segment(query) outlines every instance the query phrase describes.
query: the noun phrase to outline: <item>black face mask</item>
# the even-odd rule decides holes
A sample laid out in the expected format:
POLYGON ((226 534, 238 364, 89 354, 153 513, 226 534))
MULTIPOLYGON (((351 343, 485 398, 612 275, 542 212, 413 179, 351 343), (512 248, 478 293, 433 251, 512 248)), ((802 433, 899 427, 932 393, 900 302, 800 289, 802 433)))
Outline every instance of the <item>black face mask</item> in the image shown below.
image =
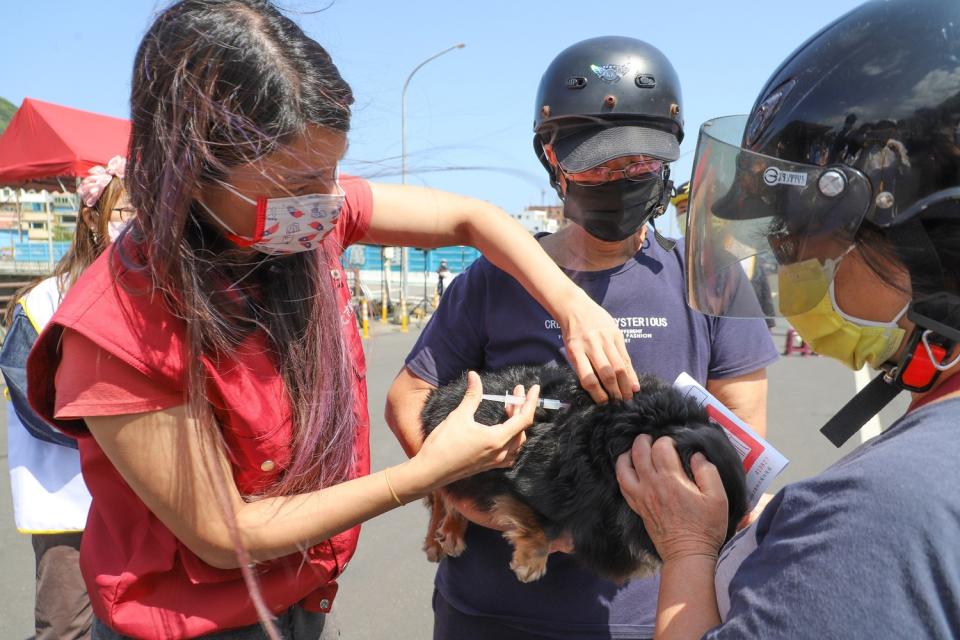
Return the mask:
POLYGON ((596 186, 582 186, 568 181, 564 202, 564 216, 579 225, 596 238, 610 242, 622 241, 634 234, 651 218, 665 211, 672 184, 669 180, 657 179, 634 181, 624 179, 596 186))

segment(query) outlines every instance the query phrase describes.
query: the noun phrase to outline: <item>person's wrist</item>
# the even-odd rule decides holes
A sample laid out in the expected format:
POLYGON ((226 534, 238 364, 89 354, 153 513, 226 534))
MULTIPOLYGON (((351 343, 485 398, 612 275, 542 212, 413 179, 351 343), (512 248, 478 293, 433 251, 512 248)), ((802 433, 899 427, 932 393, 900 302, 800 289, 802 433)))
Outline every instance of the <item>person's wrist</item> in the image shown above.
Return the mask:
POLYGON ((688 562, 696 562, 701 560, 715 564, 718 558, 720 546, 707 541, 699 541, 695 542, 687 542, 669 547, 660 553, 663 563, 688 562))
POLYGON ((389 468, 389 476, 393 486, 402 501, 408 503, 426 495, 443 484, 436 482, 436 474, 432 472, 422 455, 418 453, 410 459, 395 466, 389 468))
POLYGON ((701 577, 712 580, 712 576, 715 575, 718 558, 717 553, 688 553, 664 558, 660 570, 661 576, 683 576, 685 581, 692 583, 697 581, 701 577))
POLYGON ((552 289, 551 306, 548 310, 561 326, 565 336, 570 328, 569 324, 576 312, 582 309, 585 302, 593 302, 581 288, 564 277, 566 281, 563 285, 552 289))

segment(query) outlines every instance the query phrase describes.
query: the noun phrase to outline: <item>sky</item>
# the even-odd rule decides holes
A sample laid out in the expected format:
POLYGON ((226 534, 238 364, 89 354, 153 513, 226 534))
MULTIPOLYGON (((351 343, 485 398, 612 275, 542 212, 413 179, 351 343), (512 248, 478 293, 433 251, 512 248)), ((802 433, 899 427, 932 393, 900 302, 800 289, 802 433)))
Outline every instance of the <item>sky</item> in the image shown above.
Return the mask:
MULTIPOLYGON (((328 50, 356 96, 349 150, 342 171, 389 182, 400 182, 401 128, 401 91, 408 74, 423 60, 459 42, 466 44, 428 63, 413 76, 407 92, 408 182, 482 198, 514 213, 526 206, 558 203, 532 147, 533 101, 541 75, 555 55, 578 40, 605 35, 622 35, 642 39, 659 48, 673 63, 682 84, 685 137, 672 172, 676 183, 689 179, 699 126, 709 118, 747 112, 777 64, 819 29, 861 3, 853 0, 806 0, 801 3, 777 3, 752 0, 673 0, 661 2, 621 0, 616 2, 497 0, 284 0, 277 4, 328 50)), ((4 36, 0 41, 0 95, 18 105, 25 96, 120 117, 128 117, 131 65, 139 42, 158 10, 169 4, 152 0, 37 0, 6 3, 4 36)), ((664 230, 676 231, 671 211, 664 230)))

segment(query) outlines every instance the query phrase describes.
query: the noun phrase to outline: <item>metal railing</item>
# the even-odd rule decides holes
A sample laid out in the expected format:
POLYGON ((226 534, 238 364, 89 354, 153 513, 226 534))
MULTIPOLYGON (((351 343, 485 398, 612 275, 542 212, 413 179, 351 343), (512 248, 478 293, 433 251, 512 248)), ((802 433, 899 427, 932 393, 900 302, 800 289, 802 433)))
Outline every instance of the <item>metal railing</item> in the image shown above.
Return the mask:
POLYGON ((47 275, 51 273, 49 261, 44 260, 40 261, 28 260, 15 260, 7 258, 0 258, 0 275, 19 275, 38 276, 47 275))

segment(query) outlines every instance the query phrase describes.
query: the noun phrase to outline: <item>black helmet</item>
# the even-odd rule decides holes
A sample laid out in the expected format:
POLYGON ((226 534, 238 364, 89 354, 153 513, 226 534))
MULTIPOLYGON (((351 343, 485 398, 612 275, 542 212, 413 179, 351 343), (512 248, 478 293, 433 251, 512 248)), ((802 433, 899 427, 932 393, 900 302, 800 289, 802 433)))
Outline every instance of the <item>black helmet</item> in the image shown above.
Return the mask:
POLYGON ((573 171, 588 169, 613 158, 636 154, 648 155, 669 162, 679 157, 679 143, 683 138, 683 114, 679 80, 671 64, 659 50, 645 42, 628 37, 606 36, 581 41, 565 49, 552 61, 540 81, 535 104, 534 127, 534 144, 538 157, 552 174, 541 147, 543 142, 552 142, 561 164, 573 171))
MULTIPOLYGON (((694 166, 688 250, 690 303, 696 308, 715 315, 747 315, 756 305, 721 286, 720 272, 755 254, 770 250, 781 265, 797 261, 812 238, 835 247, 838 255, 853 243, 856 233, 865 220, 881 228, 898 228, 896 236, 915 247, 927 237, 907 223, 944 215, 960 216, 960 207, 931 205, 960 198, 960 3, 955 0, 875 0, 866 3, 824 28, 793 52, 766 83, 748 117, 719 118, 703 125, 694 166)), ((819 302, 821 292, 812 292, 806 309, 795 308, 785 314, 801 313, 819 302)))
POLYGON ((960 183, 960 3, 953 0, 891 0, 868 2, 834 22, 801 46, 770 78, 754 106, 744 134, 744 147, 754 152, 794 162, 825 167, 844 165, 862 173, 869 181, 873 197, 863 204, 865 218, 882 227, 900 224, 921 212, 913 206, 923 198, 960 183))

